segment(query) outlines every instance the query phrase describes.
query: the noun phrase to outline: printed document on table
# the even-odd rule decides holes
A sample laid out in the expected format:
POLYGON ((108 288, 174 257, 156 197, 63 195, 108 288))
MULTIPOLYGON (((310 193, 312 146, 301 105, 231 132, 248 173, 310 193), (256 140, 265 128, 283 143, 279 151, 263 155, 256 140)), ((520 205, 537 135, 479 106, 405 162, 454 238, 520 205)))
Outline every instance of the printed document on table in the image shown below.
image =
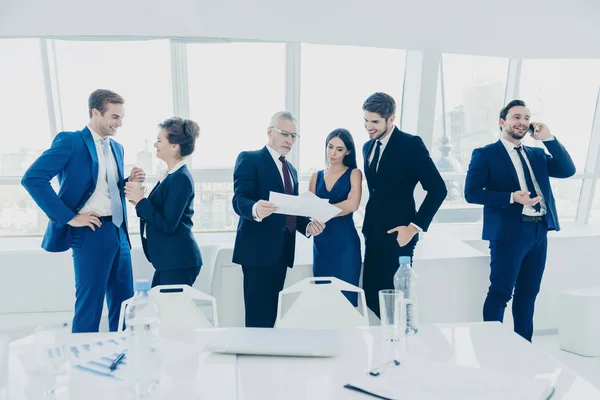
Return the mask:
POLYGON ((309 217, 322 222, 326 222, 337 215, 341 210, 335 206, 331 205, 327 199, 321 199, 311 192, 306 192, 298 196, 290 195, 274 192, 270 192, 269 201, 277 206, 275 213, 287 215, 302 216, 309 217))
POLYGON ((348 389, 377 397, 381 399, 398 400, 412 399, 435 400, 535 400, 545 400, 552 395, 554 389, 549 381, 534 379, 524 376, 514 375, 502 371, 490 369, 470 368, 449 364, 432 364, 428 365, 405 365, 384 371, 380 376, 374 377, 364 374, 349 380, 345 387, 348 389))

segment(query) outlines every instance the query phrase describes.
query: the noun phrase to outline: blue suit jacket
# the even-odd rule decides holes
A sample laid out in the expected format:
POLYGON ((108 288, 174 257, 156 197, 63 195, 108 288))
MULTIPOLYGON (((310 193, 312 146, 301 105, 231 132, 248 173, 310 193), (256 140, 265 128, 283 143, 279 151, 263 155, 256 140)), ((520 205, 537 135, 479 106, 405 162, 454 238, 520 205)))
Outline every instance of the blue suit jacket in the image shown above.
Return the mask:
POLYGON ((157 271, 184 268, 193 268, 202 266, 201 254, 192 232, 193 203, 195 194, 193 178, 185 165, 176 171, 168 175, 158 184, 153 189, 147 198, 142 199, 136 206, 137 215, 141 218, 140 223, 140 229, 144 253, 157 271), (146 238, 143 237, 146 231, 146 238))
MULTIPOLYGON (((510 204, 512 193, 521 189, 519 183, 517 173, 508 153, 500 140, 492 144, 474 150, 466 177, 465 190, 466 202, 484 205, 484 218, 482 239, 487 240, 502 240, 510 238, 516 230, 520 230, 523 206, 517 203, 510 204)), ((555 202, 550 183, 550 177, 565 178, 572 176, 576 170, 574 163, 565 148, 556 139, 543 142, 551 155, 546 154, 544 150, 540 148, 523 146, 547 206, 546 215, 549 230, 560 230, 555 202)))
MULTIPOLYGON (((71 227, 67 224, 81 209, 92 195, 96 187, 98 172, 98 159, 96 147, 89 129, 86 126, 83 130, 74 132, 60 132, 54 139, 51 147, 42 154, 30 167, 23 176, 21 183, 50 220, 41 246, 46 250, 52 252, 60 252, 68 250, 71 246, 71 227), (58 194, 52 188, 50 182, 57 175, 60 186, 58 194)), ((123 188, 126 181, 123 174, 124 164, 123 160, 124 154, 122 145, 110 139, 112 151, 116 161, 119 179, 118 183, 124 212, 124 227, 127 232, 127 219, 124 192, 123 188)))
MULTIPOLYGON (((263 150, 243 152, 238 156, 234 170, 234 195, 232 201, 234 211, 240 216, 234 245, 233 262, 238 264, 250 266, 271 266, 276 264, 282 254, 284 241, 286 215, 273 214, 259 222, 254 220, 252 214, 253 205, 259 200, 268 200, 270 191, 285 193, 282 177, 268 149, 264 146, 263 150)), ((297 231, 305 235, 309 219, 304 217, 297 217, 297 231)), ((294 188, 294 194, 298 195, 298 179, 296 169, 288 163, 291 172, 294 188)), ((286 254, 286 266, 293 267, 294 253, 290 254, 286 254)))

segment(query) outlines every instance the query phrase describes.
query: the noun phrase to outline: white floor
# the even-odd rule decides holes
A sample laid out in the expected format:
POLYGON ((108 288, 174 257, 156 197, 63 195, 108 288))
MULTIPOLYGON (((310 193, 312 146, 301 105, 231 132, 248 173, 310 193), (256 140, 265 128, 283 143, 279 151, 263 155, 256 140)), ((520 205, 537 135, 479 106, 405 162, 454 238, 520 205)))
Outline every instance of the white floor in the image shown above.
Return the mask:
POLYGON ((600 357, 585 357, 581 356, 561 350, 559 346, 558 336, 556 333, 551 335, 538 335, 533 337, 532 343, 553 358, 557 360, 568 368, 580 375, 586 380, 600 389, 600 357))

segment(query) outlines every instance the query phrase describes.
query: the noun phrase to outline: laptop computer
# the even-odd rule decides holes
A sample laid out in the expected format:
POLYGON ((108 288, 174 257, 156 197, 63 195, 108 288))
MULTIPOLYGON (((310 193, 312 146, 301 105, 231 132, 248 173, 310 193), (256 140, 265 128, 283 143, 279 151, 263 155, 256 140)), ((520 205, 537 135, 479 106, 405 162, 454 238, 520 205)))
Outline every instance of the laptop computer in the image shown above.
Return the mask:
POLYGON ((262 328, 228 328, 222 332, 212 341, 205 346, 206 351, 218 353, 252 355, 286 356, 309 357, 332 357, 338 354, 338 331, 328 330, 309 330, 262 328))

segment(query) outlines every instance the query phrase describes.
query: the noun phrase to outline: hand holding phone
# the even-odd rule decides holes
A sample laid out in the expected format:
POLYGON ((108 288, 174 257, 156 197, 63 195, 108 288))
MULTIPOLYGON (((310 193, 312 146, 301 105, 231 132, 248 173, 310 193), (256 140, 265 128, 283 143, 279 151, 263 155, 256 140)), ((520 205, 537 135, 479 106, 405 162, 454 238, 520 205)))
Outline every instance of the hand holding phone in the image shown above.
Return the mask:
POLYGON ((529 132, 532 137, 536 135, 536 128, 534 123, 531 123, 529 127, 529 132))
POLYGON ((547 140, 552 138, 553 136, 548 128, 544 123, 538 122, 531 122, 529 128, 529 132, 532 138, 536 140, 547 140))

